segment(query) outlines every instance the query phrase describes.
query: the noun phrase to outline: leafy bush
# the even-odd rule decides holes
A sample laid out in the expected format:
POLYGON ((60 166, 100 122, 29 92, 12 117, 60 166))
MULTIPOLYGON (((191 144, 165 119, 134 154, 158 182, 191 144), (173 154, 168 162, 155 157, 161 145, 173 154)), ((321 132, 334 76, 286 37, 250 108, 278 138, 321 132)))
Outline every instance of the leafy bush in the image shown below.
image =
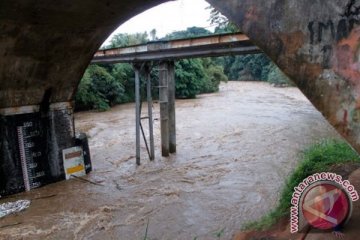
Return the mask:
POLYGON ((121 64, 116 64, 112 66, 111 74, 117 81, 121 83, 125 90, 125 91, 121 97, 121 101, 118 103, 123 103, 136 101, 135 100, 135 90, 134 92, 135 86, 135 78, 133 69, 131 65, 129 64, 119 63, 121 64))
POLYGON ((210 93, 218 91, 219 87, 220 81, 227 81, 227 78, 223 72, 223 68, 220 66, 214 64, 210 58, 205 58, 201 59, 187 59, 176 62, 175 67, 176 91, 176 98, 195 98, 197 94, 202 93, 210 93))
POLYGON ((113 105, 121 102, 121 97, 124 92, 124 88, 123 85, 107 72, 106 69, 97 65, 90 65, 86 71, 81 81, 79 86, 78 91, 75 97, 76 105, 76 109, 79 110, 91 109, 106 110, 113 105))
POLYGON ((267 75, 269 70, 266 66, 270 64, 270 59, 265 56, 267 55, 261 54, 257 54, 253 55, 247 55, 237 56, 229 69, 229 73, 231 77, 232 80, 266 80, 267 75), (245 79, 242 77, 246 72, 245 76, 251 76, 251 79, 245 79))
POLYGON ((185 30, 181 31, 175 31, 169 34, 168 34, 163 38, 160 40, 169 40, 185 38, 191 38, 195 37, 212 35, 213 33, 210 31, 204 28, 200 27, 195 27, 195 26, 193 27, 189 27, 185 30))
POLYGON ((95 88, 106 100, 109 104, 111 106, 113 105, 121 102, 121 96, 124 92, 124 88, 122 84, 103 68, 96 65, 92 65, 89 69, 93 83, 93 84, 95 88))
POLYGON ((199 59, 185 59, 175 63, 175 72, 176 86, 176 90, 175 94, 177 98, 195 98, 198 93, 200 93, 200 90, 203 84, 202 82, 206 76, 203 66, 199 59))
POLYGON ((105 110, 109 107, 107 103, 103 97, 97 92, 92 83, 92 80, 88 71, 86 71, 78 87, 77 94, 76 92, 75 99, 75 109, 79 111, 79 110, 100 109, 105 110))
POLYGON ((103 48, 112 48, 123 47, 133 45, 141 44, 145 43, 149 40, 147 32, 142 32, 144 33, 127 34, 129 33, 119 33, 113 36, 111 40, 109 45, 108 45, 103 48))
POLYGON ((224 73, 224 71, 222 67, 218 65, 214 64, 214 62, 209 58, 204 58, 206 59, 202 59, 203 65, 205 69, 205 73, 206 75, 202 82, 202 85, 200 91, 202 93, 210 93, 219 91, 219 88, 220 82, 227 82, 228 80, 227 76, 224 73))

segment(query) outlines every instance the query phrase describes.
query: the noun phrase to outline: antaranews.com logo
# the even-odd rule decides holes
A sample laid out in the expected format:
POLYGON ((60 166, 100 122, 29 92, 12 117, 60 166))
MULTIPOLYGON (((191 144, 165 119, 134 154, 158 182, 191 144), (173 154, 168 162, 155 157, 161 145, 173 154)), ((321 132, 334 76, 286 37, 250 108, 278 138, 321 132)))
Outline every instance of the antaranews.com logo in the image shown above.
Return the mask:
POLYGON ((309 225, 314 228, 323 230, 334 229, 344 226, 351 217, 352 207, 352 202, 358 200, 359 196, 353 185, 352 186, 348 180, 343 180, 341 176, 334 173, 325 172, 314 174, 303 180, 294 190, 291 201, 291 213, 290 218, 291 228, 290 230, 292 234, 300 231, 309 225))

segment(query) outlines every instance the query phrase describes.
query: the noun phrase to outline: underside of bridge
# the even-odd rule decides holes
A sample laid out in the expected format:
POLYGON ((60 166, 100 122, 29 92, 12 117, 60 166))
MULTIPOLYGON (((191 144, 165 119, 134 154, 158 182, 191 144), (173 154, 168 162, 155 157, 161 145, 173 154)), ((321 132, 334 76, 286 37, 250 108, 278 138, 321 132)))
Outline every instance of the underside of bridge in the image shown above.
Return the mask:
MULTIPOLYGON (((42 157, 43 169, 48 169, 44 175, 51 181, 62 179, 64 175, 62 164, 62 150, 74 145, 74 129, 72 111, 72 102, 75 91, 83 73, 99 46, 116 27, 137 14, 166 0, 71 0, 57 1, 7 0, 0 3, 0 150, 0 189, 4 189, 8 192, 18 192, 24 174, 18 161, 25 155, 31 158, 42 157), (22 135, 36 138, 37 146, 31 146, 22 135), (31 157, 21 146, 33 147, 31 157)), ((241 30, 275 62, 297 85, 315 106, 359 153, 360 146, 360 0, 207 0, 211 4, 239 26, 241 30)), ((30 187, 38 185, 36 181, 30 187)))

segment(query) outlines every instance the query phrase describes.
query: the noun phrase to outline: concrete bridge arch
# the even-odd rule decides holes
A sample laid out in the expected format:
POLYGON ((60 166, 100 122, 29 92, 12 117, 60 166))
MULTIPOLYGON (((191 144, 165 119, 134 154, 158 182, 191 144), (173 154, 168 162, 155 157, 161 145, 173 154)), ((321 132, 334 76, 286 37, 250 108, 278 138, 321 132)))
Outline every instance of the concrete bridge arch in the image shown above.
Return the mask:
MULTIPOLYGON (((8 163, 17 157, 12 146, 15 134, 12 130, 19 114, 35 115, 35 119, 45 126, 42 133, 45 139, 46 150, 45 154, 52 167, 50 174, 55 178, 61 178, 63 171, 61 164, 61 150, 73 145, 74 129, 72 118, 72 99, 82 75, 99 46, 116 27, 138 13, 166 1, 162 0, 109 0, 105 1, 91 0, 69 0, 53 2, 26 0, 13 0, 0 3, 0 126, 1 138, 0 142, 2 169, 0 175, 6 174, 5 169, 12 168, 8 163)), ((261 49, 275 61, 284 72, 292 78, 301 90, 329 121, 350 143, 358 152, 360 149, 360 0, 299 0, 208 0, 208 2, 237 24, 261 49)))

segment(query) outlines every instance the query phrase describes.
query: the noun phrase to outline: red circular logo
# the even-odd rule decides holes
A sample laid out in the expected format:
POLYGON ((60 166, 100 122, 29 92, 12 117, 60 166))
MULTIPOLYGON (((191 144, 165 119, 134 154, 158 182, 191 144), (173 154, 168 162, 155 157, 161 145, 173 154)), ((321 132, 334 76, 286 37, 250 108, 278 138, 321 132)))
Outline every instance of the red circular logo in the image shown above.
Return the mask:
POLYGON ((350 202, 347 194, 340 188, 336 185, 327 182, 318 184, 310 189, 304 196, 302 203, 302 209, 303 215, 307 222, 312 226, 316 228, 325 230, 333 228, 341 224, 346 220, 349 215, 350 209, 350 202))

